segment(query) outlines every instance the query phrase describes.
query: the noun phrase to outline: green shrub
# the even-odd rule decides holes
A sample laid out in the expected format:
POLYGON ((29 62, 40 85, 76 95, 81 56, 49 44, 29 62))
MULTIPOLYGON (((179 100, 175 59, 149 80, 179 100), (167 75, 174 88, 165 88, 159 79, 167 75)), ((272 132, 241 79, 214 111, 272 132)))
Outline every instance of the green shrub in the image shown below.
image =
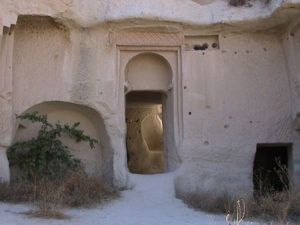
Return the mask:
POLYGON ((74 170, 80 167, 80 160, 74 158, 70 153, 67 146, 60 140, 61 135, 66 135, 70 138, 74 139, 78 142, 84 141, 89 142, 90 148, 94 148, 97 141, 84 134, 82 130, 78 129, 79 121, 71 126, 67 124, 62 125, 58 121, 54 125, 48 122, 47 115, 39 115, 38 112, 33 112, 17 116, 15 117, 18 119, 31 121, 33 123, 40 123, 41 126, 37 136, 29 140, 15 143, 8 149, 7 154, 10 165, 10 167, 17 167, 26 176, 22 178, 33 180, 38 180, 42 178, 62 178, 67 174, 68 170, 74 170))

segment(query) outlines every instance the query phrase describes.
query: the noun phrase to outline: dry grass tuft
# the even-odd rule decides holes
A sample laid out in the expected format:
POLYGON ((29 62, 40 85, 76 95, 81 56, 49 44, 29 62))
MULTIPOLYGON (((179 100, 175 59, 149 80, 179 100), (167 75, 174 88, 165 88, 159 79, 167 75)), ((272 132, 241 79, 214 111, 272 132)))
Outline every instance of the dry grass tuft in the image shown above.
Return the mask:
POLYGON ((72 207, 77 207, 81 206, 88 207, 95 205, 93 204, 98 204, 106 202, 119 197, 119 193, 109 185, 107 183, 95 178, 90 178, 86 176, 84 172, 80 171, 71 173, 62 186, 63 188, 62 192, 63 194, 63 204, 72 207))
POLYGON ((2 201, 16 203, 28 202, 31 198, 32 197, 32 193, 34 193, 34 185, 28 181, 24 181, 26 180, 23 181, 19 181, 13 182, 9 184, 8 183, 0 182, 0 201, 2 201))
POLYGON ((0 183, 0 201, 13 202, 13 203, 24 202, 32 203, 36 209, 25 214, 30 216, 61 219, 66 219, 69 217, 59 211, 65 207, 89 207, 110 201, 119 197, 119 192, 114 189, 105 182, 92 177, 88 177, 83 170, 77 170, 79 171, 72 172, 62 180, 52 180, 46 179, 34 182, 24 180, 11 182, 10 184, 4 183, 0 183))
MULTIPOLYGON (((249 197, 241 200, 245 208, 245 215, 242 219, 257 219, 269 221, 275 221, 281 224, 285 224, 289 222, 294 222, 300 220, 300 187, 291 187, 290 189, 285 191, 279 192, 274 192, 267 194, 262 195, 258 195, 255 197, 249 197)), ((214 213, 224 213, 229 214, 233 219, 237 214, 240 207, 241 198, 237 197, 232 197, 225 193, 220 196, 216 196, 211 193, 201 193, 197 192, 180 198, 190 207, 196 209, 214 213)))
POLYGON ((32 210, 28 212, 24 213, 24 214, 29 216, 30 217, 46 218, 53 219, 59 219, 61 220, 70 219, 71 217, 59 211, 55 210, 46 210, 44 211, 40 209, 36 209, 38 210, 32 210))
POLYGON ((213 197, 211 193, 200 193, 196 192, 189 195, 182 197, 176 196, 182 199, 184 203, 185 203, 190 207, 196 209, 200 209, 208 212, 215 213, 227 213, 230 208, 234 202, 234 201, 226 192, 222 195, 218 196, 214 196, 213 197))
POLYGON ((300 186, 296 186, 291 183, 291 179, 289 171, 286 166, 282 165, 280 161, 276 161, 277 167, 273 168, 277 178, 277 182, 282 185, 275 186, 270 180, 268 176, 264 177, 256 177, 257 181, 257 187, 256 187, 253 195, 242 198, 239 196, 234 196, 230 195, 226 192, 222 195, 216 195, 210 192, 206 193, 196 192, 186 196, 176 196, 181 199, 189 206, 195 209, 198 209, 214 213, 227 213, 226 219, 234 224, 240 224, 245 219, 260 219, 268 221, 275 221, 281 224, 286 224, 292 222, 300 222, 300 186), (235 218, 232 220, 229 218, 235 218))
POLYGON ((265 220, 274 220, 282 224, 285 224, 290 221, 296 221, 300 220, 300 187, 291 187, 291 189, 280 192, 273 192, 268 194, 262 195, 257 196, 248 200, 248 213, 250 217, 257 217, 261 218, 265 220))

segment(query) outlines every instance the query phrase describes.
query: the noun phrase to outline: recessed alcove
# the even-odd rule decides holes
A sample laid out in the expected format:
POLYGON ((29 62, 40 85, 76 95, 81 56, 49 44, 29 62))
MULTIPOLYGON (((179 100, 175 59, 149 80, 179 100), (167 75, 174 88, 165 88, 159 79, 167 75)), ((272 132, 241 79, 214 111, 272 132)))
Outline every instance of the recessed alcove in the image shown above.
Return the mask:
MULTIPOLYGON (((113 158, 113 154, 110 140, 101 114, 90 107, 68 102, 56 101, 52 101, 50 102, 45 102, 31 106, 24 113, 37 111, 41 115, 47 115, 49 122, 53 124, 57 123, 73 125, 75 123, 79 122, 80 124, 78 128, 83 131, 87 135, 98 140, 98 142, 93 150, 90 147, 88 142, 78 142, 65 135, 61 135, 61 139, 68 148, 70 152, 75 158, 79 159, 88 175, 106 180, 107 182, 112 183, 113 179, 113 170, 112 166, 113 158)), ((41 125, 40 123, 33 123, 27 120, 18 121, 18 126, 15 137, 14 142, 24 141, 29 140, 37 135, 41 125)), ((12 179, 18 176, 18 171, 12 169, 11 174, 12 179)))
POLYGON ((127 153, 127 160, 129 171, 133 173, 147 174, 160 173, 164 172, 163 131, 162 113, 163 107, 163 100, 164 96, 161 92, 145 91, 134 91, 126 94, 126 117, 127 133, 126 137, 127 153))
POLYGON ((291 167, 290 163, 292 144, 258 144, 255 156, 254 164, 253 169, 253 174, 254 194, 266 194, 270 193, 283 191, 289 189, 290 178, 289 173, 290 167, 291 167))

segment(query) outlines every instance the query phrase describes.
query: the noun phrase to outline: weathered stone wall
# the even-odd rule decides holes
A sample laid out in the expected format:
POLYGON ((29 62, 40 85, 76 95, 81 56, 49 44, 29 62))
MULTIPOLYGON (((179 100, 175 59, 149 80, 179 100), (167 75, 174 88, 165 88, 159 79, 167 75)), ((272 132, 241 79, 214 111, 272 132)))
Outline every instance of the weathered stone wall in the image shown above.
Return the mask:
MULTIPOLYGON (((0 26, 1 30, 0 69, 0 177, 5 180, 10 179, 5 149, 19 138, 29 137, 32 133, 23 134, 18 127, 13 115, 37 108, 50 115, 51 120, 62 119, 67 122, 81 120, 86 131, 104 141, 93 153, 84 154, 86 146, 80 145, 77 153, 87 166, 89 173, 100 173, 119 187, 131 185, 127 166, 125 108, 125 93, 129 87, 126 78, 126 65, 133 57, 146 53, 154 54, 164 59, 170 67, 172 78, 167 86, 148 89, 162 91, 167 94, 168 121, 166 131, 169 139, 166 145, 168 171, 176 170, 175 189, 182 194, 198 190, 220 193, 226 188, 228 192, 252 192, 252 171, 257 143, 294 143, 290 163, 294 181, 300 184, 300 138, 298 117, 300 112, 299 97, 299 51, 299 1, 285 1, 275 0, 268 4, 255 1, 253 7, 230 7, 226 1, 159 1, 78 1, 59 0, 53 1, 19 1, 0 2, 0 26), (208 42, 208 49, 194 51, 203 47, 208 42)), ((141 90, 158 80, 150 80, 141 90)))
POLYGON ((264 32, 260 33, 228 34, 219 36, 220 50, 188 51, 183 53, 183 84, 186 88, 184 92, 184 138, 180 153, 181 158, 184 162, 179 176, 176 181, 176 185, 180 191, 192 191, 196 190, 222 192, 226 189, 230 192, 247 191, 252 190, 252 177, 254 157, 257 143, 295 143, 293 148, 296 155, 300 146, 296 143, 297 138, 294 134, 289 83, 281 34, 264 32))
POLYGON ((13 68, 13 103, 15 112, 21 113, 33 105, 46 101, 63 100, 68 100, 71 83, 73 78, 66 73, 67 65, 72 65, 67 60, 68 54, 70 47, 70 35, 64 26, 54 22, 51 18, 36 16, 20 17, 14 31, 15 35, 14 41, 13 68))
POLYGON ((291 109, 292 125, 291 129, 293 130, 294 148, 293 155, 293 177, 296 182, 300 183, 300 150, 299 152, 300 144, 300 71, 300 29, 299 18, 291 23, 287 28, 286 32, 283 37, 283 45, 285 53, 285 57, 289 84, 290 89, 291 103, 291 109))

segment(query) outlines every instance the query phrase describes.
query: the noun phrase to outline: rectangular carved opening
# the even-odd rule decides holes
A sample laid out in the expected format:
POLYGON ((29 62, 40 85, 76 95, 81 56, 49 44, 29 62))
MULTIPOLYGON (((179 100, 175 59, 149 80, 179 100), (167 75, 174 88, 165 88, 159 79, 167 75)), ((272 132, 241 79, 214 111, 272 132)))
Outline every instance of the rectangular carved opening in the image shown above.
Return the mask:
POLYGON ((261 195, 284 191, 289 189, 290 177, 290 172, 289 172, 292 144, 258 144, 255 157, 253 169, 253 175, 254 193, 261 195))
POLYGON ((133 173, 146 174, 161 173, 164 171, 163 132, 162 112, 163 110, 163 94, 159 92, 147 91, 134 91, 126 94, 126 117, 127 133, 126 137, 127 153, 127 159, 129 171, 133 173))
POLYGON ((219 44, 219 40, 218 35, 208 35, 206 36, 185 36, 184 39, 185 51, 199 51, 212 50, 216 50, 220 48, 219 44))

